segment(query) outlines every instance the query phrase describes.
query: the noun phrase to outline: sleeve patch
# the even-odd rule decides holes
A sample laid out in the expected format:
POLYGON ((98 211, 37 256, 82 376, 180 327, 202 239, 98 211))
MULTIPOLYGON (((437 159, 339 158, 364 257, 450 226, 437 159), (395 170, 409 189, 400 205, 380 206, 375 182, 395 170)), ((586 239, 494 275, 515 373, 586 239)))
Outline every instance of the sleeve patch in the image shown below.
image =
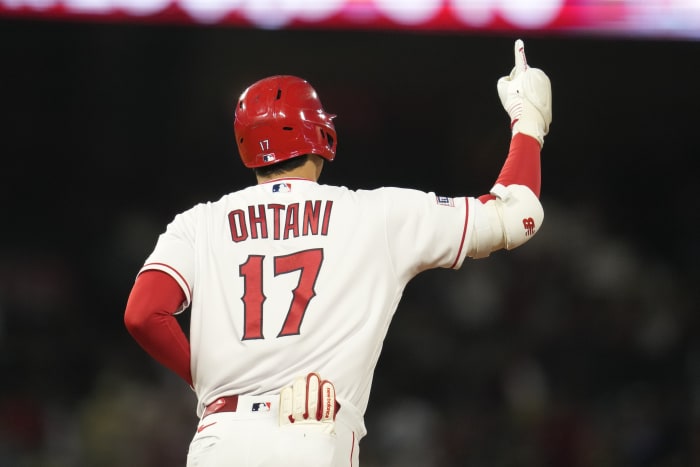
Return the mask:
POLYGON ((439 205, 443 206, 454 207, 454 199, 451 197, 436 195, 436 203, 439 205))

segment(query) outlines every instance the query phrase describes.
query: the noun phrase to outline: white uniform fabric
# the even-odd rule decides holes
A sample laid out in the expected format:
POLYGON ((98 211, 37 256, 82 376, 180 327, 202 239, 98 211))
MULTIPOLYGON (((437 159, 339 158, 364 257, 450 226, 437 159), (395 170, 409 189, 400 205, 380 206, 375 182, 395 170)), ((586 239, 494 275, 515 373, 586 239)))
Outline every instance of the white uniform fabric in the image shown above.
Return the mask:
POLYGON ((468 205, 479 202, 471 198, 450 198, 409 189, 389 188, 356 191, 300 179, 280 179, 231 193, 214 202, 200 204, 174 217, 141 270, 164 270, 180 284, 187 298, 181 309, 191 305, 190 337, 192 382, 199 402, 197 412, 201 417, 204 407, 220 396, 276 394, 300 375, 316 372, 334 383, 344 419, 351 420, 357 441, 366 433, 362 420, 368 403, 373 373, 390 322, 407 283, 418 273, 429 268, 459 268, 464 260, 471 228, 468 224, 468 205))
POLYGON ((286 425, 281 427, 278 419, 279 399, 275 397, 261 396, 244 396, 239 398, 237 412, 222 412, 209 415, 202 419, 191 443, 187 457, 187 467, 235 466, 240 467, 305 467, 314 466, 355 467, 359 466, 359 439, 346 419, 339 415, 332 432, 328 431, 328 425, 324 424, 286 425))

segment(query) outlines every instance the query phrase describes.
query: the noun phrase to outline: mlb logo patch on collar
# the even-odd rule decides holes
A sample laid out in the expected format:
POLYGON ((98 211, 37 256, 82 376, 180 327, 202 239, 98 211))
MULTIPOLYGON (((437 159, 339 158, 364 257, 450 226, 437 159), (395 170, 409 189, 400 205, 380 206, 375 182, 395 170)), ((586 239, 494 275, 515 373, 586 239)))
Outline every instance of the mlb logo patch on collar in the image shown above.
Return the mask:
POLYGON ((275 193, 287 193, 291 191, 291 183, 285 182, 279 182, 281 183, 277 183, 273 184, 272 188, 272 192, 275 193))

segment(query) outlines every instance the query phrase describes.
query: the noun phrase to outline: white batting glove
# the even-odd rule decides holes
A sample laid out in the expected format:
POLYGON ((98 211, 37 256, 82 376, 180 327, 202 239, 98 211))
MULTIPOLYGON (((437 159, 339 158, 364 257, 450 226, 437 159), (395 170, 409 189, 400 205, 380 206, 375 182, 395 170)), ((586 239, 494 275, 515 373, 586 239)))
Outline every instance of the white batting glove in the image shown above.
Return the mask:
POLYGON ((333 432, 336 413, 338 408, 334 386, 329 380, 322 380, 317 373, 310 373, 305 377, 298 377, 292 385, 284 388, 280 394, 280 425, 301 424, 313 423, 326 425, 328 432, 333 432))
POLYGON ((552 101, 550 80, 542 70, 528 66, 525 54, 523 41, 519 39, 515 43, 515 65, 510 74, 499 79, 497 86, 498 93, 503 106, 511 119, 512 134, 522 133, 536 138, 542 146, 552 120, 552 101))

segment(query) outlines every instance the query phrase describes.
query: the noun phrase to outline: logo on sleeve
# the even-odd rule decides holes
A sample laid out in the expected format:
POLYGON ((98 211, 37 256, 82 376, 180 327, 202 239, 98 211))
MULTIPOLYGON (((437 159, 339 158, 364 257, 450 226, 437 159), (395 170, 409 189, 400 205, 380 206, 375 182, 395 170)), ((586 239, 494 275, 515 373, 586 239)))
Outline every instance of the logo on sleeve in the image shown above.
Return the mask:
POLYGON ((438 205, 453 207, 454 207, 454 200, 452 197, 442 196, 436 195, 436 201, 438 205))

